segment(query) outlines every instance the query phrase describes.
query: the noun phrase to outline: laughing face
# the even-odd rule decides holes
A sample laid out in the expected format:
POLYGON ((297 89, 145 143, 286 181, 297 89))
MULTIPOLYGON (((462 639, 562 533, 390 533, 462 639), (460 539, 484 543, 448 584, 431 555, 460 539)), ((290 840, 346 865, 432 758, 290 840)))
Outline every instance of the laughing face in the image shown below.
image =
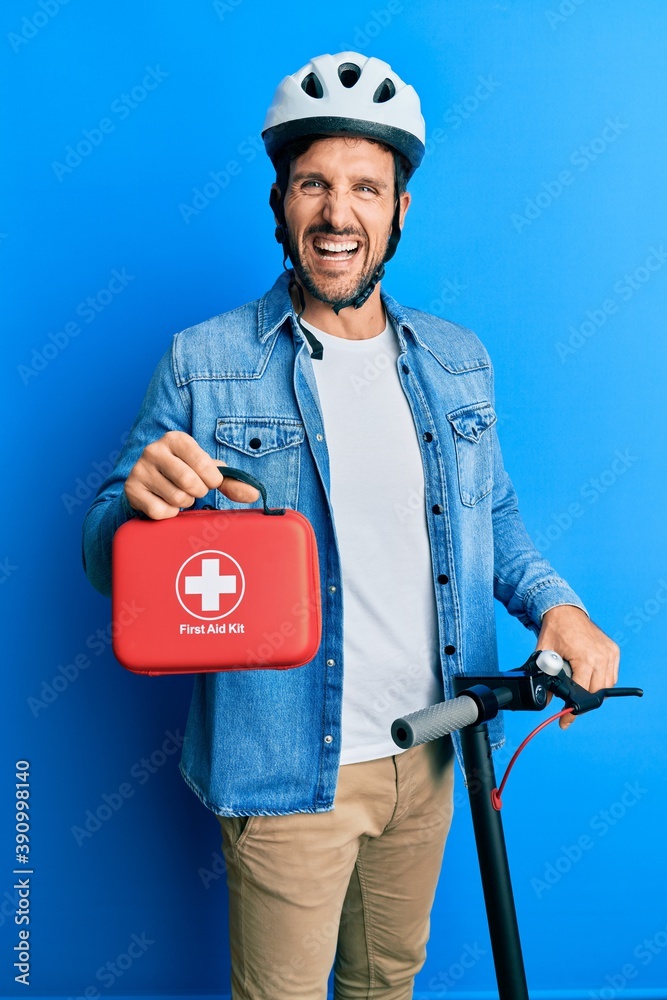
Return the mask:
MULTIPOLYGON (((284 208, 288 229, 290 254, 298 280, 312 296, 333 306, 354 298, 365 286, 384 257, 390 233, 395 206, 394 167, 392 154, 379 145, 358 137, 332 137, 316 141, 291 164, 284 208)), ((400 221, 401 227, 411 196, 405 191, 400 197, 400 221)))

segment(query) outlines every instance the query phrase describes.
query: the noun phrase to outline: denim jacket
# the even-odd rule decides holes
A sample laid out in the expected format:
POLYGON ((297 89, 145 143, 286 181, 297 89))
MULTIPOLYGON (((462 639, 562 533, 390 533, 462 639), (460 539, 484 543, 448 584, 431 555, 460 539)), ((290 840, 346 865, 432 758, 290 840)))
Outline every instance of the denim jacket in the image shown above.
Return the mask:
MULTIPOLYGON (((300 668, 196 673, 180 764, 185 781, 208 808, 224 816, 326 811, 332 808, 339 770, 343 669, 343 595, 339 549, 330 498, 330 473, 325 430, 309 348, 287 290, 293 271, 283 271, 265 296, 175 334, 157 367, 115 469, 101 485, 82 526, 84 568, 92 584, 106 596, 111 593, 111 544, 114 531, 134 514, 125 497, 124 482, 145 446, 172 429, 188 432, 210 456, 250 472, 266 485, 269 506, 297 508, 312 522, 318 546, 322 603, 322 642, 315 658, 300 668)), ((425 500, 445 697, 452 697, 451 675, 496 672, 498 667, 493 598, 537 635, 543 613, 558 604, 573 604, 587 611, 577 596, 534 547, 520 516, 515 491, 504 467, 497 434, 492 365, 486 350, 472 331, 427 313, 400 305, 381 288, 381 300, 397 331, 400 347, 396 370, 412 412, 423 463, 425 500)), ((192 506, 237 509, 263 505, 236 503, 214 489, 192 506)), ((493 749, 505 743, 500 716, 488 724, 493 749)), ((460 738, 454 733, 454 748, 462 768, 460 738)))

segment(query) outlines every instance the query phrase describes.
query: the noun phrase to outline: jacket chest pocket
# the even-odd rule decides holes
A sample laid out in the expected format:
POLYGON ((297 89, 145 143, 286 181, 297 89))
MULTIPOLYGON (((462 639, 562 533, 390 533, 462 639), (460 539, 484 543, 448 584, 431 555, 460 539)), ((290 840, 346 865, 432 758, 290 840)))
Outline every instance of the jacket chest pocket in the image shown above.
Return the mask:
POLYGON ((460 408, 446 415, 453 429, 460 496, 463 505, 474 506, 493 489, 493 440, 489 430, 496 422, 497 418, 491 403, 487 401, 481 401, 460 408))
MULTIPOLYGON (((284 507, 296 509, 298 498, 300 462, 300 446, 304 439, 304 429, 301 421, 289 418, 255 417, 223 417, 217 420, 215 433, 218 460, 249 473, 258 478, 266 486, 268 507, 284 507)), ((261 497, 251 504, 232 502, 219 489, 216 493, 216 508, 221 509, 232 509, 262 507, 261 497)))

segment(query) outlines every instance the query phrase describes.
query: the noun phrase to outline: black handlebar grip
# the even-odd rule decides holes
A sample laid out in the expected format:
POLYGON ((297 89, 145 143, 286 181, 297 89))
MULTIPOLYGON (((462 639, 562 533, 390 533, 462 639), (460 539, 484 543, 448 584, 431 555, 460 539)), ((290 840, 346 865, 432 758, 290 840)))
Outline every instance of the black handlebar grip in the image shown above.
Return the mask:
POLYGON ((427 742, 460 729, 477 722, 479 715, 479 708, 472 697, 462 694, 456 698, 416 711, 394 721, 391 728, 391 734, 395 743, 403 749, 427 742))

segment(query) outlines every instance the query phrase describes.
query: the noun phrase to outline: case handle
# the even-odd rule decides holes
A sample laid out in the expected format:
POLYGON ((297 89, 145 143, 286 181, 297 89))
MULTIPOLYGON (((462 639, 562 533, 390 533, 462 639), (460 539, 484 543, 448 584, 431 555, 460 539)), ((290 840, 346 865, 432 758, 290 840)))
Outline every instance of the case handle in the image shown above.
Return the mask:
POLYGON ((243 470, 234 467, 218 465, 218 469, 224 476, 236 479, 254 487, 260 491, 263 503, 263 513, 267 515, 284 515, 285 509, 278 508, 270 509, 267 505, 267 495, 265 486, 257 478, 243 470))

